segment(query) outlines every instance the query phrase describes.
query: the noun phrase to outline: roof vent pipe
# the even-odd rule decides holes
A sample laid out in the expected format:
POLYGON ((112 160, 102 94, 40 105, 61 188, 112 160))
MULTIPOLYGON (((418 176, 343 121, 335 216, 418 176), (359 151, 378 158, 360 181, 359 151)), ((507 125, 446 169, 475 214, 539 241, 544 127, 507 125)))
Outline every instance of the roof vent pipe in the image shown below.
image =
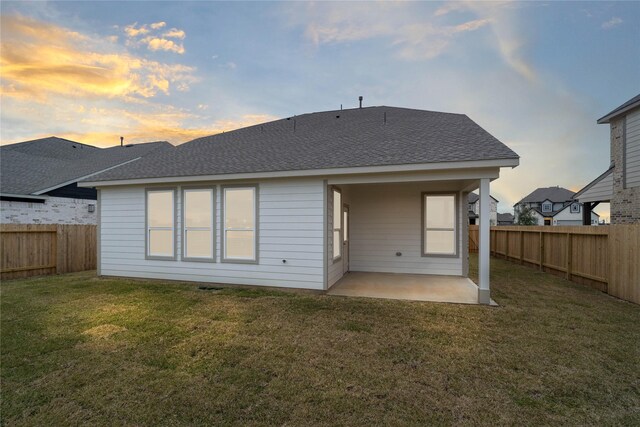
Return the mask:
POLYGON ((121 136, 120 138, 121 148, 124 144, 123 143, 124 137, 121 136))
POLYGON ((363 108, 362 107, 363 96, 359 96, 359 108, 363 108))

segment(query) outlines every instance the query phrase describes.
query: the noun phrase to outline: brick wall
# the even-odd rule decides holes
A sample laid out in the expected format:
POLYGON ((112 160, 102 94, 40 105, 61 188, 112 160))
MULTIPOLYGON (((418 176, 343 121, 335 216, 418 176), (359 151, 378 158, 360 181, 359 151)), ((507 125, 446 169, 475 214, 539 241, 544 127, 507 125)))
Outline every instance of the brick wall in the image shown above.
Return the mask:
POLYGON ((615 165, 613 172, 613 195, 610 206, 611 224, 627 224, 640 223, 640 187, 630 188, 624 188, 623 175, 623 148, 624 120, 622 117, 611 121, 610 127, 611 131, 611 159, 615 165))
POLYGON ((97 220, 97 202, 94 200, 74 199, 66 198, 50 197, 43 203, 35 203, 11 201, 0 201, 0 223, 5 224, 96 224, 97 220), (93 212, 89 212, 88 205, 90 204, 96 205, 96 210, 93 212))

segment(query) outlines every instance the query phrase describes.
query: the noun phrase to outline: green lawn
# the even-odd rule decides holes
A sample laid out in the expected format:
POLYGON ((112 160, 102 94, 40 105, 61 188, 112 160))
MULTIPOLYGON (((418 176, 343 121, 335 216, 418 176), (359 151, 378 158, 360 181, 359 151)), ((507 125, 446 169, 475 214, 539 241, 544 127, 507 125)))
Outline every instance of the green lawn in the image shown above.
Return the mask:
POLYGON ((1 286, 1 413, 3 425, 177 425, 181 424, 252 425, 309 425, 505 424, 640 425, 640 307, 531 269, 494 259, 492 263, 492 295, 501 307, 490 307, 333 297, 302 292, 231 288, 201 292, 195 284, 97 278, 87 273, 4 282, 1 286))

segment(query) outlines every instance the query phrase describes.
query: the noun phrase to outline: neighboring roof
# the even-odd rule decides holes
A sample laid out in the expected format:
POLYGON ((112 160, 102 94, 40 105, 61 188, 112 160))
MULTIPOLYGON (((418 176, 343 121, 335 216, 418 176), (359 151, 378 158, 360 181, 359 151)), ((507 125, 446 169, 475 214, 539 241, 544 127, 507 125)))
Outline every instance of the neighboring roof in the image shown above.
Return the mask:
POLYGON ((636 108, 640 107, 640 94, 639 94, 632 98, 604 116, 597 120, 597 124, 605 124, 609 123, 611 119, 636 108))
POLYGON ((487 160, 518 160, 518 155, 465 115, 382 106, 357 109, 341 110, 305 114, 197 139, 179 146, 175 150, 103 173, 88 180, 92 182, 175 177, 187 177, 232 174, 248 174, 347 168, 487 160))
POLYGON ((104 149, 64 139, 53 137, 49 137, 0 147, 0 190, 3 194, 26 195, 37 195, 76 181, 88 176, 139 158, 155 152, 164 151, 173 147, 169 142, 156 142, 143 144, 129 145, 124 147, 118 146, 104 149))
POLYGON ((497 216, 497 221, 500 222, 512 222, 514 221, 514 217, 513 214, 509 213, 498 213, 497 216))
POLYGON ((573 199, 583 202, 592 202, 596 201, 601 202, 606 202, 610 201, 613 195, 613 173, 614 165, 611 165, 609 169, 595 179, 573 195, 573 199))
POLYGON ((92 153, 100 152, 101 148, 57 137, 48 137, 40 139, 31 140, 13 144, 1 146, 2 154, 7 151, 18 152, 29 155, 35 155, 49 158, 66 160, 79 159, 85 158, 92 153))
MULTIPOLYGON (((562 208, 552 213, 544 213, 544 214, 539 211, 541 214, 542 215, 546 217, 553 217, 560 213, 571 206, 572 204, 573 203, 569 203, 562 208)), ((590 213, 594 214, 599 217, 599 213, 598 215, 597 213, 593 211, 590 213)))
MULTIPOLYGON (((475 193, 472 192, 468 194, 468 203, 470 203, 472 204, 479 200, 479 195, 475 193)), ((490 196, 494 201, 499 202, 499 201, 492 196, 490 196)))
POLYGON ((519 201, 517 204, 524 203, 540 203, 546 200, 556 203, 565 202, 571 200, 575 193, 570 190, 557 186, 554 187, 538 188, 528 195, 519 201))

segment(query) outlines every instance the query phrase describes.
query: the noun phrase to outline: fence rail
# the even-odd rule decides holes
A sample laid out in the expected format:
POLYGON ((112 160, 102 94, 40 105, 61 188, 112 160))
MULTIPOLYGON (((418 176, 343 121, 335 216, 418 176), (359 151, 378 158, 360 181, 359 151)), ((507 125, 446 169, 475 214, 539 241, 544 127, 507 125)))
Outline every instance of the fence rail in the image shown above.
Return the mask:
POLYGON ((32 276, 73 272, 96 269, 97 262, 96 225, 51 225, 1 224, 0 229, 0 279, 4 280, 28 277, 32 276))
MULTIPOLYGON (((617 297, 640 304, 640 225, 612 225, 595 227, 571 226, 503 226, 491 227, 490 236, 491 255, 532 267, 554 274, 560 275, 572 281, 590 286, 617 297)), ((478 226, 469 225, 469 252, 478 252, 478 226)))

